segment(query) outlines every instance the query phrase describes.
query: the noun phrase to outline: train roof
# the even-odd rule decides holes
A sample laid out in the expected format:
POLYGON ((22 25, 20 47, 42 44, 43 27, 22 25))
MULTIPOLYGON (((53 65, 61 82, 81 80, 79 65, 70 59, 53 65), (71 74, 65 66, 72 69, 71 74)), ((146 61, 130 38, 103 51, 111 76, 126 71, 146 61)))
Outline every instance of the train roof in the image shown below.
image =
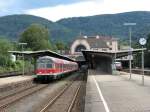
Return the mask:
POLYGON ((41 56, 43 57, 39 57, 38 60, 41 59, 49 59, 56 63, 71 64, 76 64, 76 62, 69 61, 61 59, 48 56, 41 56))

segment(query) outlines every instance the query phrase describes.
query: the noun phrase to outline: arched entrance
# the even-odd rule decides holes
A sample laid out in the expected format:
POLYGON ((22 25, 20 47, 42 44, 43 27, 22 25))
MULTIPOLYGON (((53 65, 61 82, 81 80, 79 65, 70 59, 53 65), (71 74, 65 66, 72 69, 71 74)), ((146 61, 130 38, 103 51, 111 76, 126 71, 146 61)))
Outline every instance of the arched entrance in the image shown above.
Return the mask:
POLYGON ((82 50, 86 50, 86 47, 85 46, 80 44, 81 45, 79 45, 75 48, 75 52, 81 52, 82 50))
POLYGON ((90 50, 90 46, 88 42, 86 41, 88 40, 82 39, 78 39, 76 40, 75 40, 71 46, 71 54, 75 54, 81 52, 83 50, 90 50))

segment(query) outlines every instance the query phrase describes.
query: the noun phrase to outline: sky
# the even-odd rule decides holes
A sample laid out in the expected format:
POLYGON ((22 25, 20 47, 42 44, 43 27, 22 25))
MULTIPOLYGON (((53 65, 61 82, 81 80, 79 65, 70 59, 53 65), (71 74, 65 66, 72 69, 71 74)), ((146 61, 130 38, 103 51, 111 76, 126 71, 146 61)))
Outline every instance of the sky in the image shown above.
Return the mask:
POLYGON ((0 16, 10 15, 15 14, 28 14, 42 17, 48 19, 52 21, 56 21, 62 19, 62 18, 88 16, 104 14, 112 14, 125 12, 136 11, 150 11, 150 6, 149 8, 150 2, 150 0, 0 0, 0 16))

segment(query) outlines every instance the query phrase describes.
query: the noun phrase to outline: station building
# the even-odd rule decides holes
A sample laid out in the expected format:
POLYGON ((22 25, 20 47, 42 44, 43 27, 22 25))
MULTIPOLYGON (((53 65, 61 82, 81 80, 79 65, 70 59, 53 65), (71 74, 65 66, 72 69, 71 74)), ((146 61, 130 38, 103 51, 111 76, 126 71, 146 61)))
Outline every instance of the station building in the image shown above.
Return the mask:
POLYGON ((112 37, 102 36, 96 35, 98 36, 82 36, 75 38, 77 39, 73 41, 71 45, 70 52, 72 54, 80 54, 82 50, 87 50, 102 51, 118 51, 118 41, 117 39, 112 37))

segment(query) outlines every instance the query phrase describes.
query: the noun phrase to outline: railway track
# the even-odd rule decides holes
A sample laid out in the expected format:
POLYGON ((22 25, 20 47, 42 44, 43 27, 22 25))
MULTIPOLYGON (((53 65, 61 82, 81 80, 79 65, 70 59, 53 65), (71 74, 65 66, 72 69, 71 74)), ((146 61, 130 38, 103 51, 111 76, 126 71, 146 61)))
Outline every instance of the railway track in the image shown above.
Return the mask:
POLYGON ((30 89, 37 86, 38 85, 34 85, 30 86, 24 89, 19 91, 12 94, 8 94, 10 95, 0 97, 0 101, 12 96, 16 95, 17 94, 21 93, 30 89))
MULTIPOLYGON (((56 108, 58 102, 62 104, 65 103, 66 107, 65 112, 71 112, 71 111, 74 106, 74 104, 77 100, 78 93, 80 90, 80 89, 82 82, 81 76, 78 73, 77 75, 73 75, 70 77, 63 79, 62 81, 63 83, 63 80, 66 81, 62 87, 60 86, 61 87, 55 86, 59 88, 54 90, 56 91, 52 93, 47 96, 47 99, 42 101, 41 99, 41 102, 44 102, 40 104, 39 102, 39 107, 37 104, 37 108, 33 109, 33 112, 43 111, 44 112, 48 110, 54 108, 52 109, 57 109, 57 106, 56 108), (57 93, 60 93, 59 96, 57 93), (57 94, 57 97, 55 97, 56 95, 57 94), (42 111, 41 109, 42 107, 42 111)), ((10 109, 16 107, 12 107, 17 104, 18 105, 21 99, 21 102, 25 100, 26 96, 28 98, 29 94, 32 98, 32 94, 34 97, 34 93, 40 92, 38 93, 40 93, 42 89, 46 88, 48 86, 49 90, 50 89, 48 84, 37 84, 30 87, 29 87, 25 89, 10 95, 0 98, 0 112, 12 111, 10 109)), ((59 112, 60 112, 60 110, 56 110, 59 112)), ((51 83, 54 84, 58 84, 56 83, 51 83)), ((64 110, 64 105, 63 108, 64 110)), ((61 112, 63 112, 62 110, 61 112)))
POLYGON ((36 85, 26 89, 18 92, 4 97, 0 99, 0 110, 5 110, 5 108, 6 108, 10 105, 11 105, 16 102, 32 94, 45 88, 49 85, 48 84, 42 85, 44 84, 40 85, 36 85))
MULTIPOLYGON (((1 73, 0 74, 0 78, 9 77, 17 76, 22 75, 22 72, 15 71, 13 72, 1 73)), ((28 75, 34 73, 32 72, 25 72, 25 75, 28 75)))
POLYGON ((63 88, 56 96, 51 99, 50 98, 47 104, 45 104, 45 106, 38 112, 60 112, 61 109, 61 112, 71 112, 71 111, 74 106, 74 104, 75 102, 81 87, 82 83, 82 81, 74 81, 72 82, 63 88))
MULTIPOLYGON (((132 69, 132 73, 138 74, 142 74, 143 70, 142 72, 142 69, 132 69)), ((150 75, 150 70, 149 69, 145 69, 144 72, 145 75, 150 75)), ((129 72, 129 69, 125 69, 121 71, 128 72, 129 72)))

